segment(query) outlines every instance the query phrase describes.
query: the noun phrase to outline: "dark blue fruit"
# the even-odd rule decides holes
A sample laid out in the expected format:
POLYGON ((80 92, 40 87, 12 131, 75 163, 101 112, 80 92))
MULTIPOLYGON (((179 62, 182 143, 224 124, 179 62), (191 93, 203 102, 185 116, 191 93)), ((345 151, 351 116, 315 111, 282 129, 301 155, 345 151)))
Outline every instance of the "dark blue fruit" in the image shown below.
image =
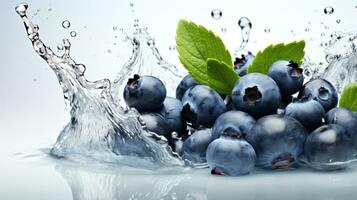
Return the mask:
POLYGON ((329 82, 326 80, 321 78, 317 78, 317 79, 310 80, 310 81, 306 83, 300 91, 298 95, 298 98, 307 97, 313 99, 317 101, 324 107, 325 111, 326 112, 335 107, 336 107, 338 101, 338 97, 337 92, 333 85, 329 82))
POLYGON ((235 109, 240 110, 246 112, 255 118, 259 118, 266 115, 276 113, 281 101, 281 96, 279 88, 273 79, 266 75, 258 73, 250 73, 240 78, 237 82, 233 89, 232 94, 232 99, 233 105, 235 109))
POLYGON ((151 76, 140 76, 135 73, 134 77, 129 79, 124 89, 124 94, 123 94, 126 104, 130 107, 136 108, 138 111, 155 110, 161 107, 166 96, 166 89, 162 81, 155 77, 151 76))
POLYGON ((311 133, 308 137, 305 144, 304 151, 304 157, 309 165, 315 169, 320 170, 334 170, 343 168, 347 165, 345 162, 350 160, 353 156, 354 150, 353 143, 352 139, 345 128, 337 124, 328 124, 320 127, 311 133))
POLYGON ((220 116, 216 120, 212 130, 212 136, 214 139, 218 138, 222 135, 223 135, 225 131, 231 130, 237 132, 238 132, 244 137, 250 130, 255 123, 255 119, 253 118, 248 114, 244 112, 240 111, 229 111, 224 113, 220 116))
POLYGON ((188 89, 194 86, 199 84, 189 75, 186 75, 179 84, 176 89, 176 98, 180 100, 182 100, 182 98, 184 94, 187 90, 188 89))
POLYGON ((243 76, 247 74, 247 70, 249 66, 253 61, 255 57, 254 56, 250 51, 246 51, 248 52, 244 52, 235 58, 234 65, 234 69, 239 76, 243 76))
POLYGON ((223 99, 219 95, 219 94, 209 87, 202 85, 196 85, 196 86, 189 88, 185 93, 182 99, 183 107, 181 114, 185 122, 191 123, 193 127, 197 128, 201 125, 205 127, 212 127, 215 121, 221 114, 225 112, 226 108, 223 99))
POLYGON ((250 173, 254 169, 256 157, 256 154, 253 148, 249 143, 242 139, 233 136, 224 135, 210 143, 207 149, 206 158, 212 174, 221 175, 237 176, 246 174, 250 173))
POLYGON ((206 151, 209 144, 213 139, 212 138, 212 129, 206 128, 204 129, 198 130, 196 131, 184 141, 183 146, 182 144, 181 157, 184 159, 186 159, 194 163, 199 163, 206 162, 206 151))
POLYGON ((171 143, 171 138, 172 138, 171 134, 172 132, 166 122, 164 118, 158 113, 148 112, 144 112, 140 114, 142 115, 141 116, 146 125, 146 127, 149 131, 157 133, 158 135, 165 136, 166 138, 169 142, 170 145, 171 143))
POLYGON ((294 99, 292 103, 288 104, 288 105, 285 109, 285 115, 292 117, 299 121, 307 130, 309 133, 311 132, 323 124, 323 120, 325 116, 325 112, 323 107, 321 106, 322 105, 313 99, 303 98, 299 100, 298 99, 294 99))
POLYGON ((257 166, 265 168, 286 168, 290 166, 295 163, 298 159, 303 150, 303 146, 306 139, 307 135, 306 129, 296 120, 290 117, 282 115, 269 115, 259 119, 246 136, 247 141, 252 145, 255 150, 257 154, 257 166))
POLYGON ((327 123, 332 124, 337 124, 343 126, 347 131, 352 138, 356 151, 357 149, 357 113, 345 108, 332 108, 326 115, 326 119, 327 123))
POLYGON ((299 68, 298 64, 292 61, 288 61, 280 60, 272 64, 272 65, 269 69, 268 76, 269 76, 276 82, 279 87, 282 96, 289 96, 299 91, 301 88, 303 84, 304 79, 301 68, 299 68))
POLYGON ((164 117, 165 121, 173 133, 174 132, 181 133, 185 129, 183 124, 181 115, 182 105, 181 101, 175 98, 171 97, 166 97, 163 103, 163 105, 161 109, 159 111, 160 114, 164 117))

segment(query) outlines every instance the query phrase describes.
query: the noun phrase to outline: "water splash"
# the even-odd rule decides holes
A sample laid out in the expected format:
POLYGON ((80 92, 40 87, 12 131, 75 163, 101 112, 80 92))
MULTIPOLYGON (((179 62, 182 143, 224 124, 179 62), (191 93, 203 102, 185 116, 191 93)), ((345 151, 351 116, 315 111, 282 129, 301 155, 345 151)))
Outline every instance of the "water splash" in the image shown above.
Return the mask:
MULTIPOLYGON (((15 9, 23 21, 28 37, 36 53, 47 62, 49 66, 55 73, 61 86, 66 104, 70 110, 71 121, 67 124, 58 137, 57 141, 49 153, 55 157, 71 159, 89 158, 105 162, 123 163, 134 166, 140 166, 144 167, 156 165, 182 165, 182 162, 175 153, 172 152, 165 138, 154 133, 147 131, 144 123, 135 109, 128 109, 121 107, 112 95, 112 89, 121 86, 130 73, 137 73, 138 60, 143 61, 142 56, 137 55, 140 51, 140 42, 134 37, 132 41, 137 41, 135 44, 134 54, 118 76, 117 80, 112 87, 111 82, 107 79, 100 80, 92 82, 87 80, 85 76, 86 67, 82 64, 76 63, 70 56, 70 50, 71 44, 68 39, 63 39, 64 55, 56 55, 41 39, 35 24, 30 21, 26 13, 28 5, 24 3, 18 5, 15 9)), ((151 47, 156 58, 161 62, 160 66, 165 66, 168 72, 172 66, 165 62, 158 53, 157 48, 151 47)), ((165 75, 173 76, 169 72, 165 75)))

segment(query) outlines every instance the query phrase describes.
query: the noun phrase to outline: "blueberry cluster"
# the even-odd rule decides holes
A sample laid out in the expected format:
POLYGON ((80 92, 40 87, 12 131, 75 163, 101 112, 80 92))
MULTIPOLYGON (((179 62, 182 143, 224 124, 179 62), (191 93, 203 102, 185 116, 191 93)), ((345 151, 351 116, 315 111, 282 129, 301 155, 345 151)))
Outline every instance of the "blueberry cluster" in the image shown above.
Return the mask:
MULTIPOLYGON (((313 79, 304 84, 304 77, 301 68, 293 61, 280 60, 272 64, 267 75, 259 73, 247 73, 247 64, 252 60, 236 60, 235 70, 241 77, 236 83, 230 95, 225 96, 218 93, 208 86, 200 84, 187 74, 176 88, 176 98, 166 96, 166 89, 164 83, 154 76, 142 76, 136 75, 129 80, 124 90, 124 98, 127 105, 138 110, 141 114, 148 130, 166 137, 170 146, 189 164, 201 164, 207 162, 212 174, 236 176, 250 173, 256 167, 272 169, 296 167, 303 162, 317 170, 334 170, 346 167, 346 163, 353 158, 357 148, 357 113, 344 108, 337 108, 338 95, 333 85, 326 80, 319 78, 313 79)), ((242 59, 255 59, 253 55, 242 59)))

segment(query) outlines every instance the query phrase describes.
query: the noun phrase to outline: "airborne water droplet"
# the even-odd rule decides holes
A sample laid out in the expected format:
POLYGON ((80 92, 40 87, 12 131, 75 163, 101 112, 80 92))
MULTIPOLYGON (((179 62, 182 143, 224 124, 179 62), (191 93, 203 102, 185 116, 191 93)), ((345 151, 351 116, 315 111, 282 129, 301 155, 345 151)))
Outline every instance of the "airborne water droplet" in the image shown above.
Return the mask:
POLYGON ((151 47, 155 45, 155 43, 154 39, 150 39, 147 41, 147 45, 151 47))
POLYGON ((264 30, 265 33, 270 33, 270 28, 266 27, 264 30))
POLYGON ((216 20, 220 19, 222 16, 222 11, 218 9, 215 9, 211 11, 211 17, 216 20))
POLYGON ((174 45, 170 45, 169 48, 170 51, 172 51, 176 50, 176 46, 174 45))
POLYGON ((246 17, 241 17, 238 22, 239 27, 242 29, 247 28, 251 28, 252 26, 251 21, 246 17))
POLYGON ((308 28, 306 28, 305 31, 308 32, 311 30, 308 28))
POLYGON ((118 30, 117 26, 113 26, 113 30, 116 31, 118 30))
POLYGON ((60 51, 64 50, 64 48, 62 44, 58 44, 57 47, 58 50, 60 51))
POLYGON ((336 22, 337 23, 339 24, 341 21, 340 19, 337 19, 336 22))
POLYGON ((325 14, 328 15, 332 14, 334 12, 334 8, 330 6, 329 6, 325 8, 324 11, 325 14))
POLYGON ((226 28, 221 28, 221 32, 225 33, 227 30, 226 28))
POLYGON ((111 53, 112 52, 109 48, 109 50, 107 50, 107 53, 111 53))
POLYGON ((71 37, 76 37, 77 35, 76 31, 71 31, 70 34, 71 37))
POLYGON ((62 23, 62 27, 66 29, 68 29, 69 28, 71 24, 70 25, 70 21, 66 20, 65 19, 62 23))
POLYGON ((48 11, 51 12, 52 10, 52 8, 48 8, 48 11))
POLYGON ((22 17, 24 17, 26 14, 26 12, 28 8, 28 4, 24 3, 23 3, 19 4, 19 5, 15 7, 16 12, 22 17))

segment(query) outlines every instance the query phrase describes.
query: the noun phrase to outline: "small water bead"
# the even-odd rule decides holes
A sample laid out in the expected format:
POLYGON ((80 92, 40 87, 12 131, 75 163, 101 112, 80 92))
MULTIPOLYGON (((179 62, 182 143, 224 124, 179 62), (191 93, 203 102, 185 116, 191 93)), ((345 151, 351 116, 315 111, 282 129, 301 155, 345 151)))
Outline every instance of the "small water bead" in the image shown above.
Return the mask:
POLYGON ((325 36, 325 33, 323 33, 319 34, 323 37, 325 36))
POLYGON ((64 50, 64 46, 62 44, 58 44, 57 46, 57 50, 61 51, 64 50))
POLYGON ((341 21, 340 19, 337 19, 336 22, 337 23, 339 24, 341 21))
POLYGON ((48 8, 48 11, 51 12, 52 10, 52 8, 48 8))
POLYGON ((227 30, 226 28, 221 28, 221 32, 225 33, 227 30))
POLYGON ((66 29, 68 29, 69 28, 71 24, 70 25, 70 21, 66 20, 65 19, 62 23, 62 27, 66 29))
POLYGON ((330 6, 329 6, 324 9, 324 13, 327 15, 331 15, 334 11, 334 8, 330 6))
POLYGON ((38 80, 35 78, 32 79, 34 83, 35 82, 38 80))
POLYGON ((172 51, 176 50, 176 46, 174 45, 170 45, 169 48, 170 51, 172 51))
POLYGON ((271 29, 270 31, 270 28, 266 27, 264 30, 265 33, 270 33, 271 29))
POLYGON ((239 27, 242 29, 247 28, 251 28, 252 26, 252 24, 250 20, 246 17, 241 17, 238 22, 239 27))
POLYGON ((118 30, 117 26, 113 26, 113 30, 116 31, 118 30))
POLYGON ((33 28, 34 30, 34 31, 38 32, 39 31, 39 27, 36 23, 33 28))
POLYGON ((118 44, 115 42, 112 44, 115 46, 118 44))
POLYGON ((71 37, 76 37, 77 35, 76 31, 71 31, 70 34, 71 37))
POLYGON ((154 39, 148 39, 147 44, 147 45, 151 47, 155 45, 155 43, 154 39))
POLYGON ((113 51, 109 49, 108 51, 107 49, 107 53, 111 53, 113 51))
POLYGON ((306 28, 305 31, 308 32, 311 30, 308 28, 306 28))
POLYGON ((211 11, 211 17, 216 20, 220 19, 222 16, 222 11, 218 9, 215 9, 211 11))
POLYGON ((16 12, 22 17, 26 15, 26 12, 28 8, 28 4, 24 3, 23 3, 19 4, 19 5, 15 7, 16 12))
POLYGON ((130 2, 130 7, 134 7, 134 3, 132 2, 130 2))

